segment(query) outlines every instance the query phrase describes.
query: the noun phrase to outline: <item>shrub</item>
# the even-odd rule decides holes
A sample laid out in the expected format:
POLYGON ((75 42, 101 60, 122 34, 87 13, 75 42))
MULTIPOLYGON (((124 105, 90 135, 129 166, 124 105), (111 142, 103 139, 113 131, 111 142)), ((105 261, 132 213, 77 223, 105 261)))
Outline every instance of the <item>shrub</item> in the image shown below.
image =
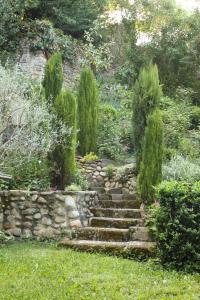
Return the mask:
MULTIPOLYGON (((7 69, 0 66, 0 150, 0 165, 2 170, 12 175, 23 173, 23 166, 32 161, 45 160, 50 150, 59 138, 53 126, 54 118, 49 112, 49 110, 41 94, 41 88, 35 85, 25 77, 20 74, 16 69, 7 69)), ((63 132, 64 127, 61 126, 63 132)), ((25 168, 25 172, 27 172, 26 167, 25 168)))
POLYGON ((142 158, 143 142, 145 131, 147 124, 147 120, 149 115, 159 104, 160 98, 162 94, 162 90, 159 82, 159 78, 157 66, 150 64, 147 68, 142 68, 140 72, 139 77, 134 87, 133 115, 133 130, 134 144, 136 156, 136 163, 137 171, 139 171, 142 158))
POLYGON ((122 166, 124 167, 118 167, 117 169, 116 176, 118 181, 122 183, 126 183, 128 181, 129 177, 129 170, 127 170, 126 166, 122 166))
POLYGON ((111 164, 109 164, 106 168, 106 175, 110 180, 113 176, 114 170, 114 166, 111 164))
POLYGON ((196 182, 195 184, 191 184, 182 182, 180 183, 175 181, 173 182, 162 182, 158 189, 158 199, 160 203, 160 209, 156 219, 156 227, 157 229, 156 234, 157 252, 160 259, 163 264, 179 270, 190 271, 200 271, 200 266, 199 262, 200 256, 200 230, 199 232, 200 224, 200 182, 196 182))
POLYGON ((191 122, 190 129, 193 130, 197 130, 199 128, 200 124, 200 107, 196 106, 194 106, 193 105, 192 110, 190 114, 190 124, 191 122))
POLYGON ((98 159, 98 157, 94 152, 90 152, 90 153, 85 155, 85 156, 81 158, 81 162, 84 163, 90 162, 94 161, 98 159))
POLYGON ((170 181, 170 180, 185 181, 193 183, 191 182, 199 181, 200 179, 200 162, 196 160, 196 162, 194 159, 194 161, 186 157, 180 156, 182 155, 179 155, 172 158, 171 161, 167 162, 163 167, 163 179, 170 181))
POLYGON ((28 157, 27 160, 23 162, 23 164, 17 166, 13 166, 13 178, 8 183, 8 188, 11 189, 34 190, 41 191, 45 191, 50 189, 50 185, 49 167, 47 162, 46 159, 32 159, 28 160, 28 157))
POLYGON ((155 197, 155 188, 154 188, 157 184, 161 182, 162 178, 162 169, 163 147, 163 124, 161 116, 159 110, 155 110, 149 117, 146 129, 145 128, 144 146, 140 171, 138 178, 140 198, 144 201, 152 202, 155 197))
POLYGON ((99 121, 99 126, 98 147, 98 152, 101 156, 109 158, 115 160, 121 160, 121 159, 124 155, 124 150, 120 140, 120 136, 121 126, 119 118, 119 113, 112 105, 108 104, 104 104, 100 106, 99 116, 100 114, 99 121))
POLYGON ((76 161, 75 163, 76 143, 77 138, 76 125, 76 100, 72 93, 67 90, 63 90, 57 97, 55 101, 54 106, 55 113, 59 121, 61 121, 68 128, 70 128, 70 135, 65 137, 67 138, 60 144, 56 146, 53 155, 54 160, 55 160, 60 171, 60 179, 61 189, 64 189, 66 185, 71 183, 74 177, 75 173, 75 169, 76 161))
POLYGON ((73 184, 76 186, 80 187, 79 191, 80 190, 88 190, 89 186, 86 176, 83 170, 81 169, 76 169, 75 176, 74 175, 74 180, 73 184))
POLYGON ((79 148, 80 155, 84 155, 91 152, 96 152, 97 148, 98 128, 98 116, 99 100, 99 96, 96 81, 94 75, 90 69, 85 67, 82 72, 81 75, 78 94, 78 128, 79 130, 78 134, 79 148))

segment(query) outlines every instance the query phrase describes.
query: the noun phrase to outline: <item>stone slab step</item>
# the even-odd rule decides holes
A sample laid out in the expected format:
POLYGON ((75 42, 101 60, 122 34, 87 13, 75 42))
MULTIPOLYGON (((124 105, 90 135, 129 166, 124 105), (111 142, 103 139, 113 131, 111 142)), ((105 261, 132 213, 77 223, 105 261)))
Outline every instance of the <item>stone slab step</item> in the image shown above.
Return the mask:
POLYGON ((92 190, 95 191, 100 194, 105 194, 106 192, 104 187, 92 187, 92 190))
POLYGON ((136 198, 136 194, 132 193, 133 194, 111 194, 111 199, 114 200, 135 200, 136 198))
POLYGON ((130 227, 129 230, 129 237, 130 241, 137 241, 135 240, 142 241, 146 241, 151 242, 152 240, 152 238, 149 231, 147 227, 130 227))
POLYGON ((139 209, 131 209, 107 208, 100 208, 96 207, 98 208, 93 208, 89 211, 91 211, 95 217, 104 217, 121 218, 141 218, 141 212, 143 212, 139 209))
POLYGON ((135 200, 136 198, 136 194, 103 194, 105 193, 101 194, 98 195, 100 201, 101 200, 135 200))
POLYGON ((127 229, 127 228, 137 226, 141 226, 143 225, 143 221, 142 219, 124 218, 115 218, 97 217, 92 217, 91 219, 90 217, 89 223, 91 227, 103 227, 127 229))
POLYGON ((112 188, 106 191, 108 192, 106 193, 111 194, 122 194, 122 188, 112 188))
POLYGON ((155 247, 154 243, 150 242, 143 242, 139 241, 131 242, 110 242, 102 241, 80 240, 69 240, 65 239, 61 241, 59 245, 68 248, 76 249, 77 250, 88 251, 92 252, 95 251, 111 253, 120 254, 122 255, 125 254, 129 255, 134 254, 142 254, 152 256, 154 252, 154 247, 155 247))
POLYGON ((99 206, 105 208, 123 208, 138 209, 140 208, 141 202, 138 200, 100 200, 99 202, 99 206))
POLYGON ((92 227, 82 227, 84 228, 77 229, 76 232, 76 238, 82 240, 90 240, 109 241, 128 241, 129 239, 129 229, 122 229, 112 228, 92 227))

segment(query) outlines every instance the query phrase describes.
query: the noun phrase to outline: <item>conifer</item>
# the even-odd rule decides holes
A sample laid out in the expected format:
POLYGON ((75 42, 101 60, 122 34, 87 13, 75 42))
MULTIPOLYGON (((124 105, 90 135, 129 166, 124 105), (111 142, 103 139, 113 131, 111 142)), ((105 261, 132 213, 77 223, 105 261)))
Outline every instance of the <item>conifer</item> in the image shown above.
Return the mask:
POLYGON ((144 137, 145 129, 147 125, 147 120, 150 113, 159 105, 159 101, 162 94, 162 90, 159 81, 158 69, 156 65, 150 64, 146 67, 141 69, 138 80, 136 82, 134 88, 133 114, 133 131, 134 143, 136 158, 136 168, 138 173, 140 168, 142 157, 143 141, 144 137))
POLYGON ((147 123, 147 126, 145 130, 144 145, 141 164, 140 171, 138 178, 139 187, 139 191, 142 201, 148 201, 149 203, 153 201, 155 196, 155 191, 154 187, 161 182, 162 178, 162 168, 163 146, 163 124, 161 115, 159 110, 157 108, 154 112, 149 115, 147 123))
POLYGON ((97 86, 95 78, 93 73, 90 68, 85 67, 81 74, 78 95, 78 126, 79 134, 78 132, 79 149, 79 153, 82 155, 92 152, 96 152, 97 145, 98 129, 98 117, 99 99, 99 95, 97 86))
POLYGON ((71 91, 67 90, 63 90, 57 97, 54 106, 54 110, 57 117, 59 121, 62 121, 62 124, 66 125, 66 127, 70 129, 70 134, 66 136, 65 140, 60 144, 56 148, 54 152, 54 157, 60 170, 60 179, 61 189, 64 189, 66 185, 70 185, 75 175, 76 163, 75 157, 76 149, 76 111, 77 109, 76 104, 76 100, 71 91))
POLYGON ((63 82, 63 75, 62 58, 60 53, 54 53, 50 58, 47 63, 45 67, 45 73, 43 83, 44 88, 45 92, 45 97, 48 102, 52 105, 59 94, 62 88, 63 82))

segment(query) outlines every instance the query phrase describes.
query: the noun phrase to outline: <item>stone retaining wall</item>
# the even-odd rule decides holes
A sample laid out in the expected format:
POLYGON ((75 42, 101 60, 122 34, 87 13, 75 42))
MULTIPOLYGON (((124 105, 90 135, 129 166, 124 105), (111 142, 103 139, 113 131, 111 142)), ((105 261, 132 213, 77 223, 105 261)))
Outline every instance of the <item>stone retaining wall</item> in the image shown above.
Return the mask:
POLYGON ((2 230, 17 237, 23 237, 50 238, 54 238, 66 233, 70 234, 71 230, 76 227, 87 226, 90 215, 91 217, 90 208, 98 203, 98 197, 96 192, 33 192, 12 190, 14 191, 6 191, 0 192, 0 230, 2 230))
POLYGON ((90 187, 104 187, 109 190, 109 189, 120 188, 122 189, 122 193, 126 194, 129 193, 133 193, 135 190, 136 184, 136 180, 135 169, 134 164, 128 164, 122 167, 111 166, 111 162, 107 160, 97 160, 89 162, 84 162, 79 156, 78 160, 80 167, 83 169, 90 184, 90 187), (111 168, 112 170, 109 175, 108 169, 111 168))

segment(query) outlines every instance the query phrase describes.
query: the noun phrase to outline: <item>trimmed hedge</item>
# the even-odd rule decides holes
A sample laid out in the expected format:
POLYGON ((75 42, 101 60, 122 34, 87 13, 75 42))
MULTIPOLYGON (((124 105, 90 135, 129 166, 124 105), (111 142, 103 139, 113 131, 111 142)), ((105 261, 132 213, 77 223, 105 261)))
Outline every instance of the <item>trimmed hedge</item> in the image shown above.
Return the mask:
POLYGON ((176 269, 185 271, 196 272, 200 272, 200 181, 193 184, 172 181, 174 182, 164 182, 159 186, 158 193, 158 198, 160 203, 160 207, 159 211, 156 215, 156 238, 158 255, 162 263, 176 269))

